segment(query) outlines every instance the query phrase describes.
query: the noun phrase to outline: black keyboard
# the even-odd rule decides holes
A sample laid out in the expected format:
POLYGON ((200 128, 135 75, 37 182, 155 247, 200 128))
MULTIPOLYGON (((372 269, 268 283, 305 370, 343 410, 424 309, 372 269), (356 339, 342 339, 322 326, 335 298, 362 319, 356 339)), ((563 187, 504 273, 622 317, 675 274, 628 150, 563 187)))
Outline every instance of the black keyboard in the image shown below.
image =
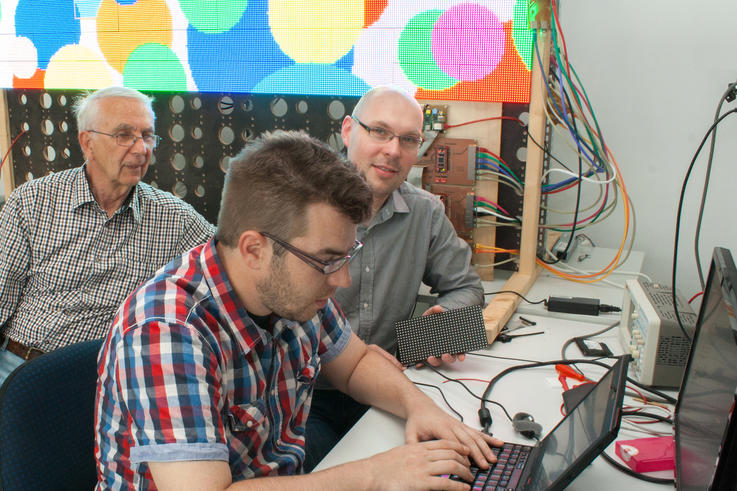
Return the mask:
MULTIPOLYGON (((489 468, 485 470, 472 466, 471 471, 475 478, 471 486, 472 491, 480 491, 484 490, 503 491, 513 490, 517 487, 523 470, 528 460, 533 447, 529 446, 509 443, 505 443, 503 447, 494 450, 498 460, 495 464, 491 464, 489 468)), ((456 476, 451 476, 452 479, 461 480, 456 476)))

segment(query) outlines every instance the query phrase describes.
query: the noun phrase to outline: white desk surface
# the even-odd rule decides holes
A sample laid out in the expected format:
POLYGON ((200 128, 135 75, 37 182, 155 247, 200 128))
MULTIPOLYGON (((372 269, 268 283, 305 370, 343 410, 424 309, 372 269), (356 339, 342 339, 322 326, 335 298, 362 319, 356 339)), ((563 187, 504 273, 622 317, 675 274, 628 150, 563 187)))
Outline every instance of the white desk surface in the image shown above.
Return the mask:
MULTIPOLYGON (((500 380, 489 397, 503 404, 511 416, 520 411, 531 413, 543 427, 544 435, 561 420, 562 389, 553 366, 549 366, 512 372, 500 380)), ((561 346, 569 338, 602 329, 601 322, 592 322, 591 316, 575 316, 575 321, 568 318, 553 317, 543 308, 538 312, 531 309, 522 313, 526 318, 535 321, 537 325, 524 328, 514 333, 544 331, 542 335, 517 338, 508 343, 497 342, 478 353, 502 357, 520 358, 537 361, 559 359, 561 346)), ((404 421, 383 411, 371 408, 314 470, 318 470, 367 457, 404 444, 404 421)), ((645 482, 623 474, 598 457, 568 488, 574 490, 667 489, 660 485, 645 482)), ((426 368, 420 369, 409 368, 405 373, 413 381, 433 384, 441 387, 454 409, 463 415, 465 422, 475 428, 480 428, 477 413, 480 403, 458 384, 444 381, 441 376, 426 368)), ((553 293, 562 296, 583 296, 600 298, 603 303, 621 305, 621 290, 611 287, 581 285, 542 275, 529 294, 531 301, 553 293)), ((488 380, 505 368, 525 362, 476 356, 469 353, 464 361, 442 367, 443 374, 453 378, 474 378, 488 380)), ((534 444, 513 431, 511 423, 498 406, 487 404, 493 418, 492 430, 495 436, 507 441, 534 444)), ((605 342, 615 354, 621 354, 622 350, 618 339, 618 327, 596 338, 605 342)), ((586 375, 596 381, 605 369, 592 365, 579 365, 586 375)), ((621 440, 649 436, 632 430, 623 425, 617 438, 621 440)), ((437 390, 427 387, 419 387, 441 407, 449 411, 437 390)), ((466 385, 479 397, 486 388, 486 382, 466 381, 466 385)), ((504 278, 499 278, 491 282, 485 282, 486 292, 502 285, 504 278)), ((567 351, 568 358, 581 358, 577 347, 571 344, 567 351)), ((670 427, 662 422, 648 427, 668 431, 670 427)), ((650 474, 657 477, 672 478, 672 471, 650 474)), ((642 255, 633 258, 639 263, 631 270, 638 271, 642 263, 642 255)), ((605 322, 609 323, 618 319, 618 314, 611 314, 605 322)), ((616 458, 613 444, 605 451, 616 458)), ((570 386, 576 382, 569 380, 570 386)), ((621 276, 617 281, 623 283, 621 276)))

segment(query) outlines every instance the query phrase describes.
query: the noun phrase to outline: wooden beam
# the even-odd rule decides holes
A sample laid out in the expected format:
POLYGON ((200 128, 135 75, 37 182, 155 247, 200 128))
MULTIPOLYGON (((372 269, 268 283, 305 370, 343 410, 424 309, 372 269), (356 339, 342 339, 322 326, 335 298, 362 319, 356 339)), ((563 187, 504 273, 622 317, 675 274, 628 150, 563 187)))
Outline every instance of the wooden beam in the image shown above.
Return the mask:
MULTIPOLYGON (((523 295, 527 293, 537 277, 539 270, 536 263, 538 240, 543 162, 544 151, 532 143, 532 139, 539 142, 545 142, 546 115, 544 110, 546 99, 545 78, 548 72, 550 53, 550 36, 548 30, 538 30, 538 38, 543 64, 541 68, 534 55, 533 60, 528 129, 529 133, 525 171, 525 183, 523 199, 523 213, 519 265, 518 271, 505 283, 503 290, 513 290, 523 295)), ((499 294, 494 297, 484 310, 483 314, 487 336, 490 344, 495 340, 499 332, 513 314, 522 299, 516 294, 499 294)))

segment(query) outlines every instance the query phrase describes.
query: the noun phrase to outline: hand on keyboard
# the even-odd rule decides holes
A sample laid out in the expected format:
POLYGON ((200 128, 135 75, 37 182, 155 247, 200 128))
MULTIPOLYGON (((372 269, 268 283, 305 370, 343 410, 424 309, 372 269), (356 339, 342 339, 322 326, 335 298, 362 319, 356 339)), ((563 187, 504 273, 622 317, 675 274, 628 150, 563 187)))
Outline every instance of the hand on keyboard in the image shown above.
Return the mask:
POLYGON ((448 414, 433 403, 424 405, 422 409, 413 411, 409 414, 405 428, 405 436, 408 443, 438 439, 456 441, 470 448, 470 456, 477 465, 483 469, 488 468, 490 462, 495 462, 496 458, 491 448, 503 446, 503 441, 468 426, 448 414))
POLYGON ((469 448, 457 442, 444 440, 435 440, 426 442, 408 444, 374 456, 366 461, 372 482, 371 488, 390 491, 438 490, 459 491, 466 491, 471 487, 464 482, 449 479, 443 475, 455 475, 469 482, 475 477, 470 472, 469 448))

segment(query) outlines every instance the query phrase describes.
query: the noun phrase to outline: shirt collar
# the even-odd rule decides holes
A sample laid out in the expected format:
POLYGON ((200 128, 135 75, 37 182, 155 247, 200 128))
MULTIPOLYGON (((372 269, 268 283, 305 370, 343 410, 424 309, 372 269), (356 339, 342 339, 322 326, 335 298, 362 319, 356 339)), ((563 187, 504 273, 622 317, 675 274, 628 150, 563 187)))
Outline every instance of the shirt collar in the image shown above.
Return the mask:
POLYGON ((410 211, 409 207, 401 192, 402 187, 406 183, 402 183, 398 189, 394 190, 379 210, 375 217, 373 219, 369 228, 373 227, 373 226, 386 221, 395 213, 409 213, 410 211))
POLYGON ((134 219, 138 223, 140 223, 142 218, 141 210, 141 206, 139 202, 139 197, 142 197, 143 193, 141 191, 140 186, 138 183, 133 189, 127 200, 126 200, 120 210, 124 210, 126 207, 131 209, 134 219))
MULTIPOLYGON (((97 203, 91 191, 85 170, 87 162, 82 165, 74 170, 74 174, 72 188, 72 194, 71 199, 72 209, 76 209, 81 206, 88 203, 97 203)), ((140 186, 136 185, 133 189, 133 191, 124 202, 118 213, 122 212, 129 207, 136 222, 140 223, 142 217, 139 201, 139 190, 140 186)))
POLYGON ((266 342, 269 337, 267 332, 257 326, 248 315, 246 308, 236 294, 226 273, 216 247, 216 242, 214 237, 202 247, 199 256, 200 265, 204 277, 223 316, 220 322, 225 323, 232 331, 235 336, 240 338, 240 344, 251 348, 260 341, 266 342))
POLYGON ((86 161, 83 165, 73 170, 74 175, 73 179, 71 200, 72 208, 73 210, 89 202, 95 202, 95 200, 86 177, 85 169, 87 164, 86 161))

